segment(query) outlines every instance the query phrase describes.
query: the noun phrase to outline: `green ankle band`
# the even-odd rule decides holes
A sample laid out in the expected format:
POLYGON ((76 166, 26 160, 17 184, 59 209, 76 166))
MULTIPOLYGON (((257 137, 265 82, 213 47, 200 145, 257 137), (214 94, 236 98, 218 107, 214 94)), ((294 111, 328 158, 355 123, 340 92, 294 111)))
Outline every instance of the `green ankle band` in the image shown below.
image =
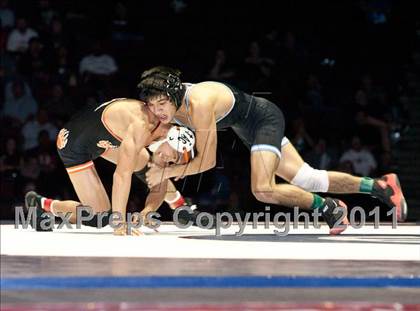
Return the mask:
POLYGON ((311 207, 312 209, 316 209, 322 207, 324 204, 324 199, 318 195, 314 194, 313 195, 313 202, 311 207))
POLYGON ((371 193, 373 189, 374 179, 367 177, 363 177, 360 184, 360 189, 358 190, 362 193, 371 193))

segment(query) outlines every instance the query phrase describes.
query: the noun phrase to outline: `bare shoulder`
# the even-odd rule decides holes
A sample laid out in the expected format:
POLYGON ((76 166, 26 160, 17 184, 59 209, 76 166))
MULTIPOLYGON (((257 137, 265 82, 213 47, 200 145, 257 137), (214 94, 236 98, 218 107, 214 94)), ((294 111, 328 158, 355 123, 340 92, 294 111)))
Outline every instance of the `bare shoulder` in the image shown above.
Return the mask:
POLYGON ((139 107, 144 106, 144 102, 141 101, 136 99, 124 98, 116 98, 104 103, 104 105, 107 105, 110 109, 115 110, 124 110, 129 111, 135 108, 139 107))
POLYGON ((114 99, 108 102, 110 106, 107 114, 109 119, 113 119, 115 121, 119 123, 128 124, 139 121, 143 121, 147 120, 147 119, 143 111, 144 107, 144 102, 135 99, 121 98, 117 98, 119 99, 114 99))
POLYGON ((204 81, 206 82, 201 82, 194 85, 190 92, 190 101, 194 103, 194 106, 201 106, 203 105, 207 107, 214 105, 216 101, 220 98, 221 95, 226 94, 230 94, 229 88, 223 84, 218 82, 208 81, 204 81))
POLYGON ((144 102, 136 99, 126 98, 117 98, 110 101, 110 103, 114 103, 113 102, 120 104, 131 105, 144 105, 144 102))
POLYGON ((212 81, 206 81, 195 84, 191 91, 192 96, 193 95, 200 94, 208 95, 206 96, 217 94, 228 92, 230 92, 229 88, 225 85, 223 83, 212 81))

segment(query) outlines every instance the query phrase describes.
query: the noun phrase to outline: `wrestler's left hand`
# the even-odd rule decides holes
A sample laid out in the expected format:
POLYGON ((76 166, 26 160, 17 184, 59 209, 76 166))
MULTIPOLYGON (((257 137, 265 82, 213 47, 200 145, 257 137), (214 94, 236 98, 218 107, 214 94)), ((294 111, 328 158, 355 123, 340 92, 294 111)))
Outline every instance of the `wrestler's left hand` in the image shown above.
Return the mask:
POLYGON ((159 184, 166 179, 164 175, 164 168, 162 168, 153 163, 148 163, 149 170, 148 170, 146 174, 146 178, 148 185, 149 189, 159 184))

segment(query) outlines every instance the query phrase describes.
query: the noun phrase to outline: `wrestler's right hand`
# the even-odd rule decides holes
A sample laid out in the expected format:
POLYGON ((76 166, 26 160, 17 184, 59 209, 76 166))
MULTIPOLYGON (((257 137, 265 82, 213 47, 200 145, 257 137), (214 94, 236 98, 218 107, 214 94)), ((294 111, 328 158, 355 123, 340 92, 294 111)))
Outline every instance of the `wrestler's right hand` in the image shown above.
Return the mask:
POLYGON ((122 225, 117 228, 114 229, 114 235, 123 236, 130 235, 135 236, 139 236, 144 234, 139 230, 135 228, 131 228, 129 231, 128 228, 127 223, 122 223, 122 225))

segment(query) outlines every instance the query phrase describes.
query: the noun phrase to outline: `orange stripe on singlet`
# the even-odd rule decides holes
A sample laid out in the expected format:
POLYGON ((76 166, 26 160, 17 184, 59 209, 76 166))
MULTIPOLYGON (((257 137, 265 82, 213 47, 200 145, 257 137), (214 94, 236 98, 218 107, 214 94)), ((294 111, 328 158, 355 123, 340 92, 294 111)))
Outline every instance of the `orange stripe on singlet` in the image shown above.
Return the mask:
POLYGON ((94 164, 93 161, 90 161, 79 165, 68 168, 66 168, 68 174, 71 174, 85 170, 90 168, 95 165, 94 164))

